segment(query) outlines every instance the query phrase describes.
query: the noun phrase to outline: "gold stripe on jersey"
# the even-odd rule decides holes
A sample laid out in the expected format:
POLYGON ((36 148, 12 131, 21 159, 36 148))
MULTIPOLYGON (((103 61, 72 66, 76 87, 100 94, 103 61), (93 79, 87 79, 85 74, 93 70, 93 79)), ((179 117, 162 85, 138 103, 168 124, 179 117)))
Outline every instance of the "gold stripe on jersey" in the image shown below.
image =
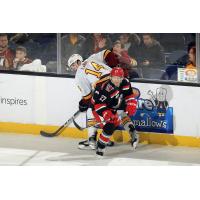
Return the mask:
POLYGON ((95 119, 89 119, 87 122, 88 127, 89 126, 93 126, 98 123, 95 119))
POLYGON ((84 96, 83 97, 84 100, 87 100, 91 98, 92 96, 92 94, 91 91, 88 95, 84 96))
POLYGON ((101 78, 97 81, 94 83, 93 84, 93 88, 95 88, 97 84, 101 83, 110 79, 110 74, 105 74, 107 75, 102 76, 102 78, 101 78))
POLYGON ((109 50, 105 50, 103 57, 104 61, 106 57, 111 51, 109 50))

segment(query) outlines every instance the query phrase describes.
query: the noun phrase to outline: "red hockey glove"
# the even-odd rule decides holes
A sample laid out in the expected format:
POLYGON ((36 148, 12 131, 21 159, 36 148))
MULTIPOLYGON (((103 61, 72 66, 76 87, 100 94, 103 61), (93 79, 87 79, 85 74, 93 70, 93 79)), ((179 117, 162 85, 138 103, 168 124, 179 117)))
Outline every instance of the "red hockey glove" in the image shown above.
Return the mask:
POLYGON ((116 114, 118 113, 114 114, 109 110, 107 110, 103 112, 103 116, 104 120, 108 123, 112 123, 116 126, 118 126, 120 124, 120 120, 118 115, 116 114))
POLYGON ((110 110, 107 110, 103 112, 103 117, 106 122, 111 120, 112 119, 114 115, 110 110))
POLYGON ((129 115, 127 116, 131 116, 135 114, 136 112, 137 102, 134 98, 134 100, 131 100, 127 102, 126 107, 126 113, 129 115))

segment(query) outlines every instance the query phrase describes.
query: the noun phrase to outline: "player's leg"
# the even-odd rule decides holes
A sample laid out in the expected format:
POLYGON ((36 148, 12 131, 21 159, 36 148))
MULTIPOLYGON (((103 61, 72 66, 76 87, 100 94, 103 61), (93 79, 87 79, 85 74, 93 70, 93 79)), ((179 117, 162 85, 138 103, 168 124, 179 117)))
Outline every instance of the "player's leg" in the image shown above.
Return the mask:
POLYGON ((90 125, 95 125, 96 123, 96 121, 94 117, 91 109, 88 109, 86 114, 86 118, 87 122, 86 120, 87 125, 89 125, 92 127, 87 128, 88 134, 88 139, 86 140, 82 140, 84 141, 79 142, 78 147, 79 149, 90 150, 95 150, 96 148, 96 142, 97 132, 97 128, 96 128, 90 125))
POLYGON ((110 140, 110 136, 111 137, 113 133, 116 128, 116 126, 112 123, 106 123, 103 128, 103 130, 99 137, 98 142, 97 140, 96 154, 99 156, 103 156, 104 154, 105 149, 110 140))
POLYGON ((136 148, 139 142, 139 136, 135 128, 133 123, 130 118, 125 112, 123 112, 122 117, 122 125, 123 125, 125 130, 129 132, 131 139, 131 141, 130 141, 133 148, 133 149, 137 149, 136 148))
MULTIPOLYGON (((96 148, 97 132, 98 129, 96 127, 92 126, 87 129, 88 131, 88 140, 84 140, 80 142, 79 141, 78 148, 80 149, 87 150, 91 150, 89 149, 95 150, 96 148)), ((90 125, 94 125, 97 123, 95 122, 99 122, 102 120, 99 117, 95 118, 91 109, 88 109, 87 114, 87 124, 90 125)), ((111 147, 114 146, 114 142, 109 140, 109 143, 108 141, 107 146, 111 147)))
POLYGON ((96 148, 96 142, 97 132, 97 128, 93 127, 90 127, 87 129, 88 133, 88 139, 86 140, 82 140, 84 141, 79 142, 78 147, 80 149, 88 150, 90 149, 95 150, 96 148))
MULTIPOLYGON (((78 148, 84 150, 91 150, 89 149, 95 150, 96 148, 97 135, 97 131, 98 129, 94 127, 90 127, 86 130, 88 130, 88 139, 86 140, 84 140, 78 143, 78 148)), ((107 144, 107 146, 111 147, 114 146, 114 142, 110 140, 109 141, 107 144)))
MULTIPOLYGON (((120 122, 119 115, 118 117, 117 113, 116 113, 113 119, 108 121, 101 124, 100 125, 101 129, 102 127, 102 132, 99 137, 97 141, 96 152, 97 155, 99 156, 103 156, 104 154, 105 149, 109 142, 110 142, 110 138, 117 127, 119 126, 120 122)), ((97 121, 100 122, 104 121, 103 117, 99 116, 94 110, 93 112, 94 116, 97 121)))

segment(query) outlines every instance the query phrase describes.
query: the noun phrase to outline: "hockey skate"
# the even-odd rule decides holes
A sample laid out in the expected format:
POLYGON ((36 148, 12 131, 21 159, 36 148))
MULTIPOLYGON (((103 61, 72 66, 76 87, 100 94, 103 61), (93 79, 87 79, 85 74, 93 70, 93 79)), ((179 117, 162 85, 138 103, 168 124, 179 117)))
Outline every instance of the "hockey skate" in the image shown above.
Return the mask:
POLYGON ((106 149, 97 148, 96 151, 96 155, 99 157, 103 157, 104 154, 104 150, 106 149))
POLYGON ((114 142, 113 141, 109 141, 107 145, 109 147, 110 147, 114 146, 114 142))
POLYGON ((131 145, 134 151, 136 149, 139 142, 139 135, 138 135, 136 130, 132 130, 134 131, 130 131, 129 133, 131 137, 131 142, 130 140, 131 144, 131 145))
POLYGON ((96 149, 96 153, 97 157, 102 158, 104 154, 106 145, 98 141, 97 142, 96 149))
POLYGON ((79 142, 78 147, 79 149, 84 150, 95 150, 96 148, 96 143, 95 136, 91 136, 88 140, 86 140, 79 142))

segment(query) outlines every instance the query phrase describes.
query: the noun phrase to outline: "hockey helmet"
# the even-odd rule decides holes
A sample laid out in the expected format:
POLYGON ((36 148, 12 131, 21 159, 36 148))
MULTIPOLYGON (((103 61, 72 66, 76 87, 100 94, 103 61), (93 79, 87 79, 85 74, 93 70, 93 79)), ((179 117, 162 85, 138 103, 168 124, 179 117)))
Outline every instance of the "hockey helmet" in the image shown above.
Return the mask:
POLYGON ((82 56, 81 56, 78 54, 73 54, 73 56, 72 54, 68 60, 68 65, 69 67, 74 63, 79 60, 82 62, 83 62, 83 60, 82 56))
POLYGON ((114 67, 111 71, 110 74, 111 76, 115 76, 119 77, 124 78, 124 72, 122 68, 118 67, 114 67))

